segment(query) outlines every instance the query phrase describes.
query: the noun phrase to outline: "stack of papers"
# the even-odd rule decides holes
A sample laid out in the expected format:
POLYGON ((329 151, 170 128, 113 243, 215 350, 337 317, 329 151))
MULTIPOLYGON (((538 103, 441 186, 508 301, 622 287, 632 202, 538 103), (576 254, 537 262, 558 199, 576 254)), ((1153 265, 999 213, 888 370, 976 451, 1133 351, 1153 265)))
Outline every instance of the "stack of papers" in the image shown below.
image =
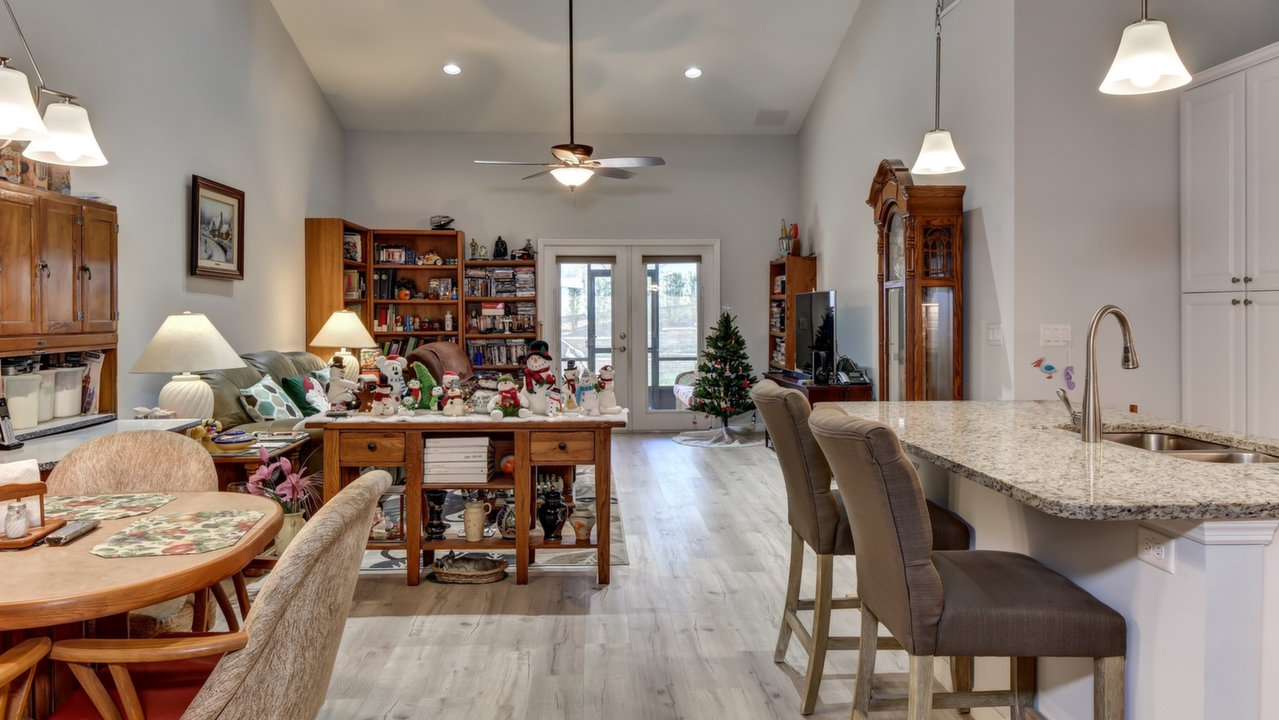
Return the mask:
POLYGON ((493 463, 494 450, 490 438, 483 436, 428 438, 424 440, 423 465, 423 482, 427 485, 473 484, 489 482, 493 463))

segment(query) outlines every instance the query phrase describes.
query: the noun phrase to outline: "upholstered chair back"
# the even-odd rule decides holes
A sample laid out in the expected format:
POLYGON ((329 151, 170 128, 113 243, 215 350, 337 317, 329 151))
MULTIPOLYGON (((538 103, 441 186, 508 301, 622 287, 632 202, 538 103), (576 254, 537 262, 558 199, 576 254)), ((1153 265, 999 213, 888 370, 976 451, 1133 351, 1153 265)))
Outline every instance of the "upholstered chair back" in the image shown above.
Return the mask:
POLYGON ((797 390, 783 388, 770 380, 762 380, 751 389, 752 398, 765 423, 774 446, 785 484, 788 508, 788 523, 818 554, 833 554, 835 549, 840 512, 839 504, 832 492, 832 473, 825 456, 813 437, 808 422, 811 409, 806 397, 797 390))
POLYGON ((472 364, 465 351, 456 343, 440 341, 426 344, 410 352, 406 359, 411 363, 416 362, 421 362, 433 376, 438 383, 442 381, 444 371, 450 371, 457 373, 461 383, 466 384, 474 378, 474 372, 472 364))
POLYGON ((224 656, 181 720, 200 720, 252 718, 256 720, 314 720, 323 704, 358 576, 360 564, 378 499, 391 485, 391 476, 384 471, 372 471, 358 478, 325 504, 294 539, 266 580, 244 624, 249 644, 243 649, 224 656))
POLYGON ((850 511, 856 554, 859 596, 911 655, 935 655, 937 628, 943 605, 941 581, 931 559, 933 540, 928 507, 914 466, 906 456, 894 432, 882 423, 851 417, 835 406, 822 406, 809 418, 812 432, 829 461, 842 496, 850 511))
POLYGON ((151 430, 121 432, 95 438, 75 448, 54 466, 47 481, 49 493, 55 495, 73 495, 164 492, 212 492, 218 490, 217 473, 209 452, 198 442, 179 433, 151 430))

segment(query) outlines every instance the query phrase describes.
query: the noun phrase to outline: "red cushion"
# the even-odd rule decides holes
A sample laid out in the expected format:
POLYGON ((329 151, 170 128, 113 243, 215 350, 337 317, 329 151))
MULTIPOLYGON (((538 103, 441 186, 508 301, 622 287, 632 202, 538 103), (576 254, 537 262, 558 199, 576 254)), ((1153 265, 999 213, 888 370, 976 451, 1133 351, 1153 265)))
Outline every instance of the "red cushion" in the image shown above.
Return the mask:
MULTIPOLYGON (((163 663, 142 663, 129 665, 130 675, 137 692, 147 720, 178 720, 203 686, 222 656, 163 663)), ((82 687, 78 690, 50 716, 49 720, 101 720, 101 716, 82 687)), ((104 667, 97 673, 122 714, 123 708, 108 668, 104 667)))

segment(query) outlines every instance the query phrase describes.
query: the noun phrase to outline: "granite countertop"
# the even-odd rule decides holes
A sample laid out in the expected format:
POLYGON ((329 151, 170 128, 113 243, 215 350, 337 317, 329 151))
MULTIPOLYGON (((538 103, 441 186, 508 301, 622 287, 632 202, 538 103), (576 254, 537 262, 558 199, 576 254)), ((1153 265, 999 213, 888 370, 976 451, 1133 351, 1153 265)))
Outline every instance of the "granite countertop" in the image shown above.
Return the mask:
MULTIPOLYGON (((1279 464, 1219 464, 1186 460, 1107 441, 1093 445, 1082 443, 1060 404, 1035 401, 993 402, 957 402, 835 403, 850 414, 883 422, 895 430, 907 452, 1003 494, 1033 508, 1055 516, 1085 520, 1184 519, 1193 520, 1279 517, 1279 464)), ((1103 410, 1104 431, 1162 431, 1279 456, 1279 440, 1247 436, 1153 417, 1103 410)))

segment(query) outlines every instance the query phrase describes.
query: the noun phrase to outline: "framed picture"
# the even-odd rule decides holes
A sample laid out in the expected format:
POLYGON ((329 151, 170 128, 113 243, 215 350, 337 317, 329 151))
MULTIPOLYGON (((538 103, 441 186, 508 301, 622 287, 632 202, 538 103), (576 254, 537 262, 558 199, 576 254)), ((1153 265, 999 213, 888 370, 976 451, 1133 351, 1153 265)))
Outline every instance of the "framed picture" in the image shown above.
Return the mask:
POLYGON ((192 176, 190 259, 190 275, 238 280, 244 278, 244 192, 198 176, 192 176))

